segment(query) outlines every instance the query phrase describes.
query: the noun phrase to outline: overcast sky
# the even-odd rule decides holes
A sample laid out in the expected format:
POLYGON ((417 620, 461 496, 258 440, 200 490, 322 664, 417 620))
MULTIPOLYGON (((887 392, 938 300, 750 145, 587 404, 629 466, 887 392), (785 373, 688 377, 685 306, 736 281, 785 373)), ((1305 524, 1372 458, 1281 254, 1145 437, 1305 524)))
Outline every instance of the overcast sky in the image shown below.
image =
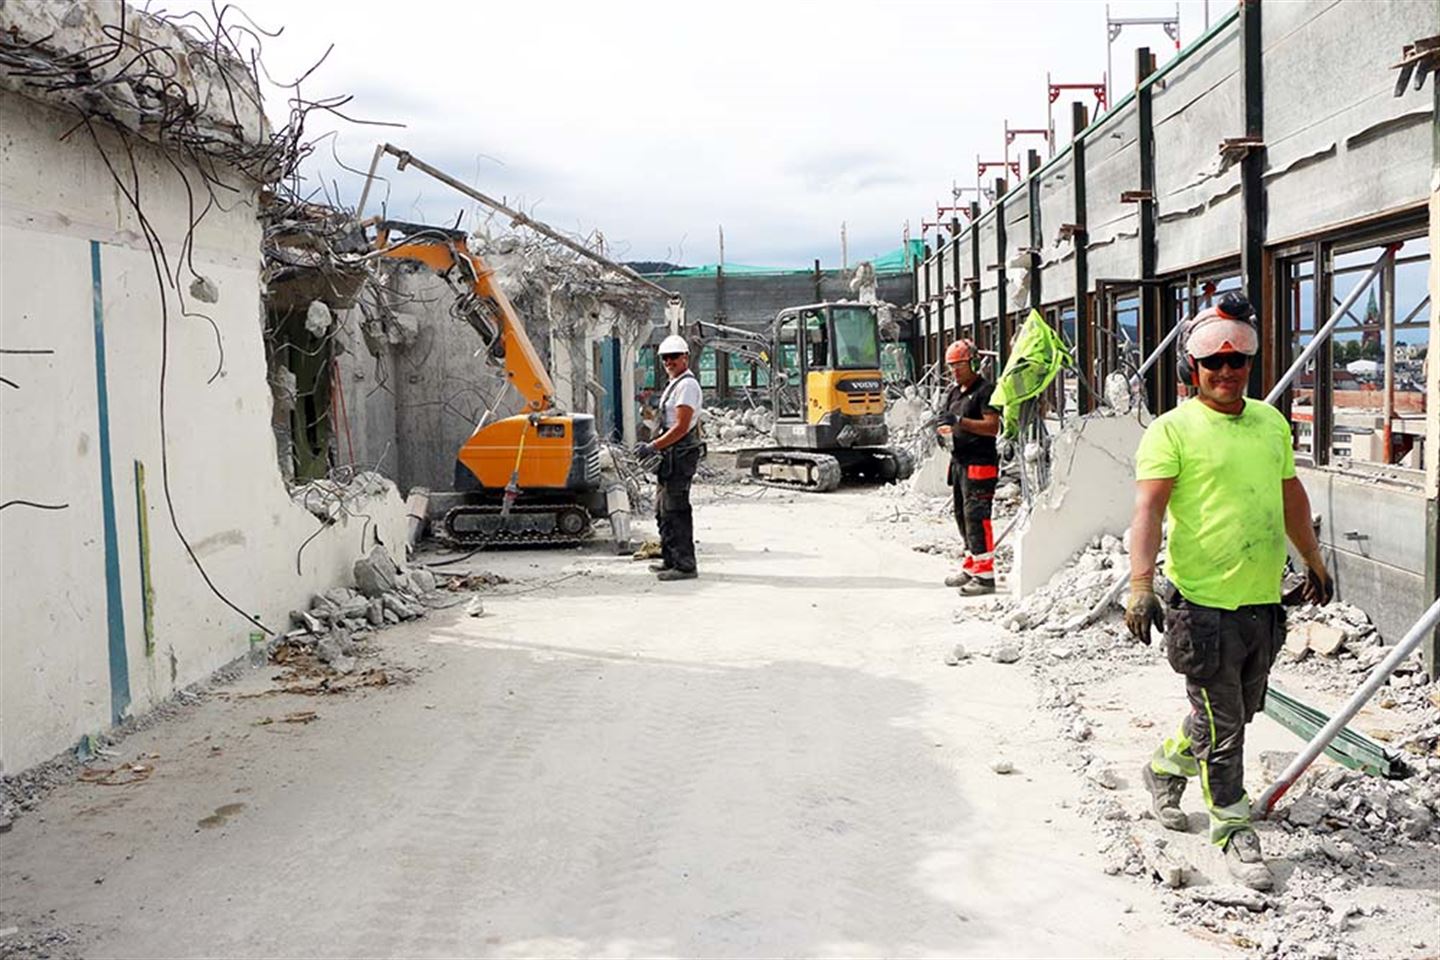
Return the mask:
MULTIPOLYGON (((678 2, 550 3, 242 0, 240 6, 260 26, 285 32, 264 42, 263 61, 276 81, 292 80, 334 43, 334 51, 301 88, 308 98, 351 94, 350 115, 405 124, 403 129, 360 126, 313 115, 309 136, 335 130, 335 149, 344 164, 364 169, 377 141, 386 139, 492 195, 502 195, 539 219, 577 235, 601 230, 611 255, 700 265, 718 260, 717 229, 723 225, 727 263, 839 267, 841 222, 847 223, 849 263, 899 247, 906 220, 919 238, 921 219, 935 220, 935 202, 949 202, 951 184, 974 185, 976 155, 1000 159, 1004 127, 1044 127, 1047 80, 1098 82, 1106 66, 1105 3, 1082 0, 850 3, 731 0, 717 5, 678 2)), ((381 164, 390 181, 387 213, 394 218, 449 223, 473 206, 451 190, 410 171, 397 176, 389 159, 381 164)), ((1149 45, 1165 63, 1175 48, 1159 26, 1128 26, 1113 47, 1117 90, 1134 81, 1134 48, 1149 45)), ((362 179, 337 168, 327 142, 307 168, 312 184, 337 182, 344 201, 354 204, 362 179)), ((1175 2, 1113 0, 1113 17, 1173 16, 1175 2)), ((1205 2, 1180 2, 1181 40, 1187 44, 1204 32, 1205 2)), ((283 122, 286 90, 268 87, 268 111, 283 122)), ((1056 103, 1056 124, 1062 144, 1069 134, 1069 106, 1056 103)), ((1211 23, 1234 7, 1232 0, 1211 0, 1211 23)), ((203 5, 195 0, 151 5, 173 12, 203 5)), ((1016 153, 1043 141, 1021 138, 1016 153)))

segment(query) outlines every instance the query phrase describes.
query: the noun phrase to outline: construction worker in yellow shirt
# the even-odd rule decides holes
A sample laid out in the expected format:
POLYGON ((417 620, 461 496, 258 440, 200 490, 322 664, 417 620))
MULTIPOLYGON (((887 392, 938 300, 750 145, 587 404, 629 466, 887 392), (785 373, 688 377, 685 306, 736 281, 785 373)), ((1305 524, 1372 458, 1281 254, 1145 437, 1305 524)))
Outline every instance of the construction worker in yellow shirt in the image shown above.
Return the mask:
POLYGON ((1210 840, 1221 848, 1231 876, 1254 889, 1269 889, 1274 883, 1251 822, 1250 803, 1243 784, 1244 728, 1263 705, 1270 670, 1285 638, 1285 617, 1280 602, 1287 535, 1307 567, 1306 600, 1323 605, 1333 597, 1333 588, 1312 524, 1308 497, 1295 471, 1289 422, 1274 406, 1244 396, 1259 340, 1247 299, 1231 294, 1190 321, 1180 340, 1180 373, 1199 393, 1149 425, 1136 453, 1137 491, 1131 530, 1131 587, 1125 623, 1135 637, 1149 644, 1151 626, 1163 627, 1170 666, 1183 676, 1191 710, 1174 736, 1164 741, 1141 771, 1157 818, 1167 829, 1187 830, 1187 820, 1179 805, 1188 777, 1198 775, 1210 817, 1210 840), (1162 518, 1170 525, 1165 574, 1176 589, 1166 605, 1154 594, 1154 567, 1162 536, 1162 518))

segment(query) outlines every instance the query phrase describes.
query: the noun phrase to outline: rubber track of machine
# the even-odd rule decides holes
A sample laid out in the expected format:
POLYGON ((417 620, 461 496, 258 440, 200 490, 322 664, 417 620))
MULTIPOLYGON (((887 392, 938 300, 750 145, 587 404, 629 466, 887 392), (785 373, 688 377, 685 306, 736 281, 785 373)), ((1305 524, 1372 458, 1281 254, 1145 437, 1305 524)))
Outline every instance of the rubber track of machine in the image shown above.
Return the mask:
POLYGON ((843 475, 839 460, 826 454, 803 451, 786 451, 769 457, 761 453, 752 464, 752 478, 763 484, 780 488, 813 492, 829 492, 839 487, 843 475), (764 476, 760 471, 767 465, 780 462, 805 463, 811 464, 817 477, 815 483, 801 483, 764 476))
MULTIPOLYGON (((472 533, 456 532, 453 523, 456 518, 467 514, 494 515, 500 512, 499 507, 479 507, 472 505, 464 505, 453 508, 445 514, 442 523, 442 536, 457 546, 468 548, 498 546, 570 546, 580 544, 590 537, 591 531, 588 521, 579 535, 568 535, 557 531, 550 533, 540 533, 528 531, 505 531, 489 537, 472 533)), ((513 506, 510 514, 529 513, 558 513, 580 509, 575 507, 541 505, 513 506)))

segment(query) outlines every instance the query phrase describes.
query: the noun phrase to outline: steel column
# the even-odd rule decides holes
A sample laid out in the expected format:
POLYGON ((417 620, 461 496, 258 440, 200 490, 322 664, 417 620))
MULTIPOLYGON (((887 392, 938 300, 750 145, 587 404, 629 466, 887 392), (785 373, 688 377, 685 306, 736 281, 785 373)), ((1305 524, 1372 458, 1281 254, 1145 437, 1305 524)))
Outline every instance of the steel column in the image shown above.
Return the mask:
POLYGON ((1081 134, 1089 124, 1088 111, 1084 104, 1072 103, 1074 202, 1075 232, 1074 236, 1075 294, 1076 364, 1082 375, 1077 385, 1077 412, 1082 415, 1092 410, 1096 401, 1088 385, 1093 375, 1088 292, 1088 236, 1086 232, 1086 191, 1085 144, 1081 134))
MULTIPOLYGON (((1241 258, 1241 278, 1244 291, 1253 304, 1263 305, 1264 274, 1263 269, 1265 232, 1265 198, 1263 178, 1265 154, 1263 146, 1254 146, 1242 158, 1240 172, 1243 215, 1241 258)), ((1263 106, 1261 8, 1260 0, 1241 0, 1240 32, 1242 57, 1243 117, 1246 138, 1263 144, 1263 106)), ((1249 389, 1252 396, 1264 392, 1264 362, 1252 365, 1249 389)), ((1262 351, 1273 357, 1277 346, 1272 318, 1261 317, 1262 331, 1268 328, 1273 333, 1268 342, 1262 341, 1262 351)))

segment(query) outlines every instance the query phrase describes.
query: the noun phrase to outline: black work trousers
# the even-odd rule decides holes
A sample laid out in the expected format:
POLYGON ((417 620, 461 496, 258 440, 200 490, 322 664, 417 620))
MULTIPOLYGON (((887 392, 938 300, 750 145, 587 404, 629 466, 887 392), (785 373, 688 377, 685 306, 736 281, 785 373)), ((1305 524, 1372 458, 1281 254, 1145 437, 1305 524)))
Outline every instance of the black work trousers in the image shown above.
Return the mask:
POLYGON ((693 533, 693 515, 690 500, 691 487, 702 453, 702 446, 698 443, 676 445, 663 450, 657 473, 656 516, 661 541, 662 561, 668 567, 687 572, 696 571, 696 560, 693 533))
POLYGON ((965 542, 970 559, 965 569, 983 578, 993 577, 993 560, 994 538, 992 522, 993 501, 998 480, 998 467, 991 464, 962 464, 952 460, 949 471, 953 494, 953 509, 958 528, 965 542))
POLYGON ((1190 774, 1187 754, 1194 759, 1211 816, 1211 841, 1223 846, 1232 833, 1249 825, 1248 799, 1243 785, 1243 754, 1245 726, 1264 705, 1270 670, 1285 639, 1285 612, 1279 604, 1247 605, 1232 611, 1199 605, 1185 600, 1177 591, 1168 610, 1166 629, 1167 656, 1174 671, 1183 674, 1191 710, 1182 723, 1179 738, 1163 746, 1151 763, 1156 772, 1172 775, 1190 774))

